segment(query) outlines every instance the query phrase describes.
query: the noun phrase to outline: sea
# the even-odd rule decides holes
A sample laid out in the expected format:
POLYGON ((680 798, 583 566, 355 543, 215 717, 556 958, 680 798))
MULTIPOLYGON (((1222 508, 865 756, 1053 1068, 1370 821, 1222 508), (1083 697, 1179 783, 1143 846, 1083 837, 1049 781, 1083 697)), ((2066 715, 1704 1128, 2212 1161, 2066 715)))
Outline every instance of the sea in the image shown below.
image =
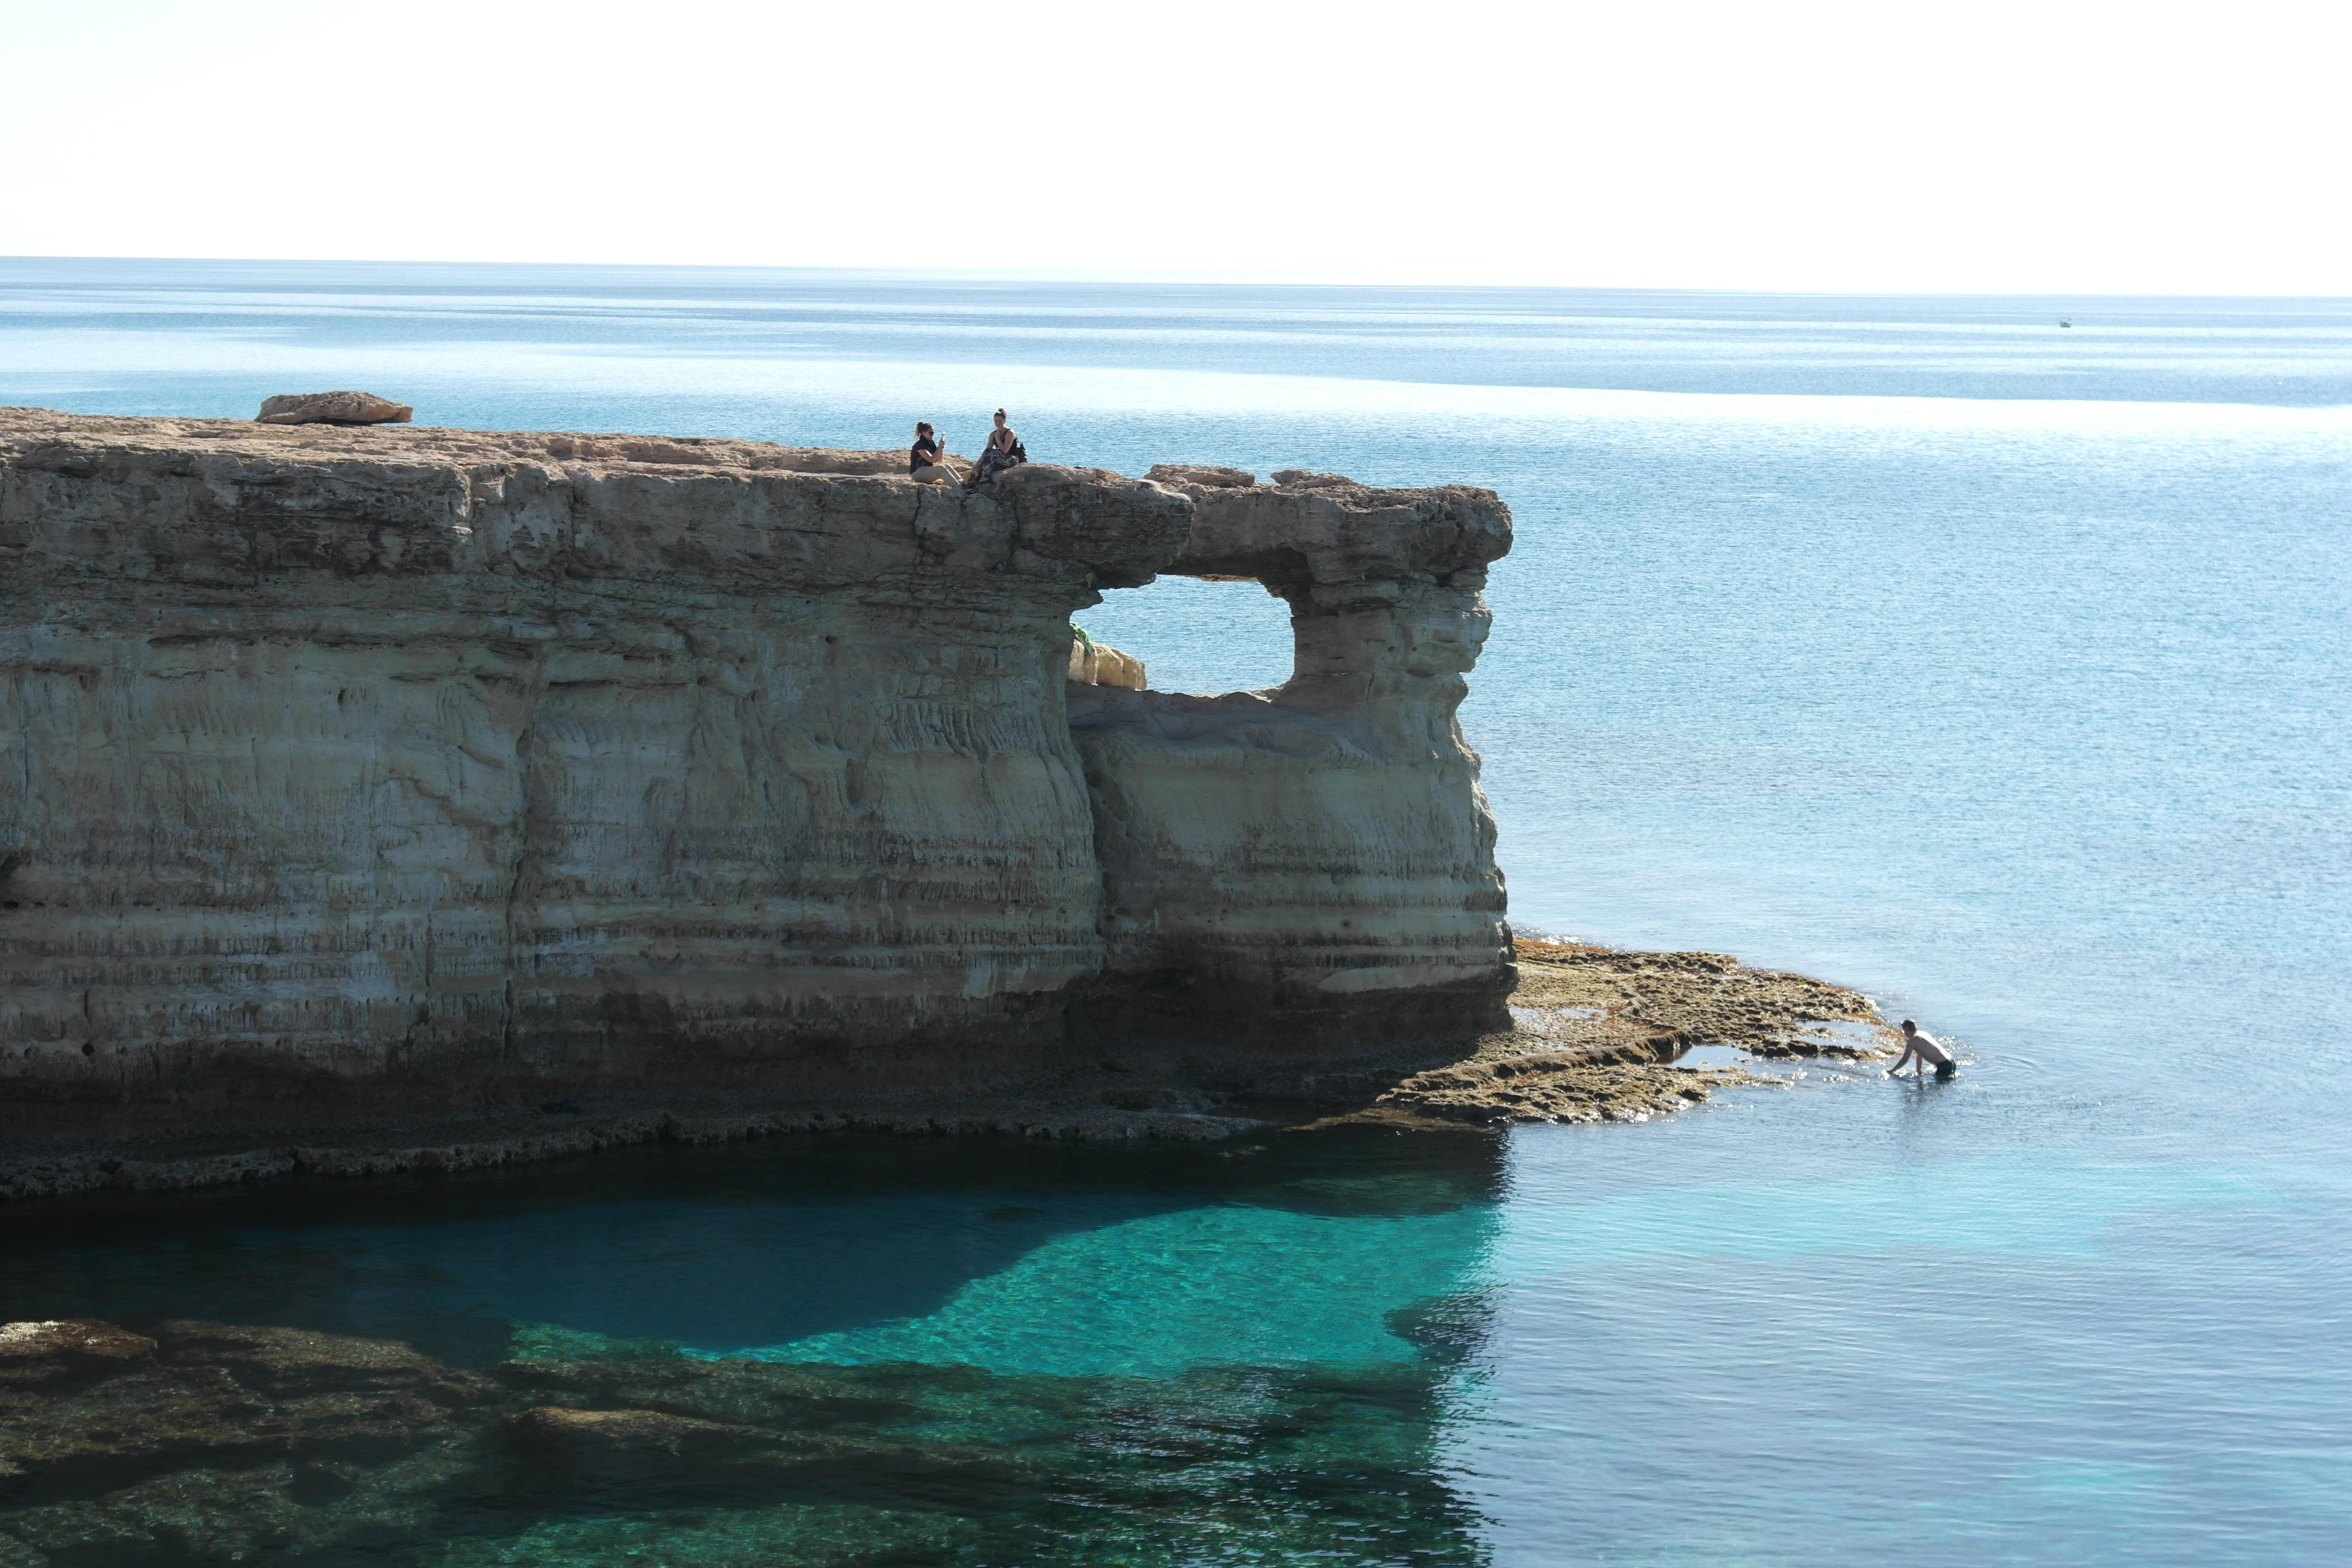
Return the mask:
MULTIPOLYGON (((710 1150, 641 1150, 482 1176, 27 1205, 0 1215, 0 1317, 202 1316, 395 1337, 467 1366, 590 1350, 874 1370, 956 1394, 963 1436, 1018 1448, 1054 1408, 1066 1427, 1024 1480, 939 1500, 925 1529, 802 1499, 676 1507, 657 1495, 404 1527, 326 1561, 572 1563, 2309 1564, 2352 1560, 2352 300, 1827 296, 1195 283, 761 269, 0 259, 0 402, 99 414, 249 416, 269 394, 353 386, 415 404, 420 424, 739 437, 834 447, 902 447, 920 417, 970 453, 1003 405, 1034 458, 1136 472, 1166 460, 1494 488, 1517 521, 1461 724, 1482 758, 1517 931, 1625 946, 1710 950, 1850 984, 1955 1045, 1958 1079, 1923 1084, 1821 1061, 1664 1121, 1406 1137, 1348 1128, 1273 1133, 1190 1150, 819 1136, 710 1150)), ((1162 690, 1256 689, 1289 674, 1284 607, 1253 584, 1160 580, 1081 613, 1090 635, 1141 656, 1162 690)))

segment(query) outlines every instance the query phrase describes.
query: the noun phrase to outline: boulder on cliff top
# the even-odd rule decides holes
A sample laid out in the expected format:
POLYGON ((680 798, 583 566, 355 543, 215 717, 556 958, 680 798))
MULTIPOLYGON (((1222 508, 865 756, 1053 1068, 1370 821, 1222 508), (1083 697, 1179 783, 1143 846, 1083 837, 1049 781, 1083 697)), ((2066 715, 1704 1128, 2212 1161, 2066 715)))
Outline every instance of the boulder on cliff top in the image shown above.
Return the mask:
POLYGON ((1246 489, 1257 483, 1254 473, 1231 467, 1164 463, 1154 465, 1145 476, 1148 479, 1171 489, 1182 489, 1187 486, 1199 486, 1205 489, 1246 489))
POLYGON ((365 392, 343 390, 299 395, 280 395, 268 397, 262 405, 256 422, 284 425, 323 424, 351 426, 411 422, 414 408, 365 392))

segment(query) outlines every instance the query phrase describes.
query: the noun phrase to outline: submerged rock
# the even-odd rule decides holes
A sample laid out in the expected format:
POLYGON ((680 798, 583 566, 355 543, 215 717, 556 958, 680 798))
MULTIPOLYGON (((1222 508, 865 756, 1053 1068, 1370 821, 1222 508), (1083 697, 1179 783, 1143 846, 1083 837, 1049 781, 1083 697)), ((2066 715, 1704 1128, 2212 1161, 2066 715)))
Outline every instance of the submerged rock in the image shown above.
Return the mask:
POLYGON ((21 1384, 41 1382, 54 1376, 91 1370, 110 1371, 153 1356, 155 1341, 100 1321, 77 1319, 0 1323, 0 1383, 21 1384))
MULTIPOLYGON (((1111 1532, 1139 1531, 1157 1562, 1222 1556, 1282 1562, 1379 1549, 1383 1560, 1473 1563, 1472 1515, 1450 1501, 1431 1453, 1440 1406, 1438 1362, 1357 1369, 1232 1366, 1150 1378, 1014 1376, 962 1366, 790 1366, 637 1352, 551 1363, 520 1360, 477 1372, 445 1366, 404 1345, 295 1330, 184 1323, 152 1326, 161 1356, 131 1359, 86 1383, 26 1389, 0 1383, 0 1565, 425 1561, 442 1563, 658 1561, 694 1563, 965 1560, 1076 1564, 1106 1560, 1111 1532), (429 1387, 467 1392, 451 1402, 413 1395, 429 1387), (415 1379, 406 1392, 385 1386, 394 1372, 415 1379)), ((113 1324, 86 1324, 88 1340, 141 1337, 113 1324)))

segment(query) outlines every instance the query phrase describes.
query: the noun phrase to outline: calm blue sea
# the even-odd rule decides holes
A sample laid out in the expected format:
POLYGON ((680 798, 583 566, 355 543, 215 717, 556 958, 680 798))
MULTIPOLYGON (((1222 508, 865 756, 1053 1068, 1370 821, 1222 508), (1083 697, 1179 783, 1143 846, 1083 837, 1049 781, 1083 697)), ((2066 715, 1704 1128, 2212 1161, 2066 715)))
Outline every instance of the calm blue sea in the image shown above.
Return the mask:
MULTIPOLYGON (((1519 542, 1491 579, 1496 629, 1467 703, 1521 930, 1724 952, 1849 983, 1959 1044, 1958 1080, 1923 1088, 1826 1068, 1660 1124, 1519 1130, 1475 1158, 1275 1139, 1241 1160, 891 1146, 632 1157, 443 1186, 88 1205, 16 1216, 5 1315, 186 1310, 394 1334, 473 1361, 612 1337, 785 1362, 903 1363, 1163 1392, 1170 1411, 1236 1367, 1289 1378, 1417 1368, 1426 1396, 1328 1432, 1318 1460, 1325 1514, 1375 1522, 1316 1540, 1317 1561, 1550 1563, 2307 1563, 2352 1560, 2352 300, 1920 299, 1037 282, 785 271, 0 260, 0 401, 98 413, 249 416, 265 395, 354 385, 415 403, 421 423, 719 435, 891 447, 923 416, 969 452, 1003 403, 1035 457, 1137 471, 1165 459, 1492 486, 1513 506, 1519 542), (1331 1480, 1374 1452, 1427 1490, 1400 1516, 1331 1480)), ((1252 585, 1169 582, 1116 595, 1080 620, 1180 690, 1270 685, 1288 673, 1281 606, 1252 585)), ((1161 1517, 1097 1562, 1297 1562, 1307 1548, 1234 1526, 1232 1510, 1161 1517)), ((620 1562, 619 1548, 551 1521, 478 1561, 620 1562)), ((721 1561, 686 1521, 647 1516, 674 1562, 721 1561)))

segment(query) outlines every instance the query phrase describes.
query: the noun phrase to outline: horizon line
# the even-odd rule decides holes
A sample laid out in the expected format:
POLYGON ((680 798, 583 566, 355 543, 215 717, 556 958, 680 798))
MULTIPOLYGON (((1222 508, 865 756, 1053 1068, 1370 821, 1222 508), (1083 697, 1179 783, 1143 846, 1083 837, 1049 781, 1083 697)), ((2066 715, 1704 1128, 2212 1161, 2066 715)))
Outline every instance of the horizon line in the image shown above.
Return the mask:
POLYGON ((604 272, 647 271, 759 272, 998 282, 1171 284, 1219 287, 1358 288, 1503 292, 1536 291, 1724 297, 1844 299, 2183 300, 2352 303, 2352 295, 2279 291, 2214 293, 2080 289, 1771 288, 1755 286, 1619 284, 1452 280, 1323 271, 1222 269, 1007 268, 906 265, 742 262, 592 261, 388 258, 226 256, 118 256, 57 253, 0 254, 0 265, 21 262, 74 262, 455 268, 565 269, 604 272))

